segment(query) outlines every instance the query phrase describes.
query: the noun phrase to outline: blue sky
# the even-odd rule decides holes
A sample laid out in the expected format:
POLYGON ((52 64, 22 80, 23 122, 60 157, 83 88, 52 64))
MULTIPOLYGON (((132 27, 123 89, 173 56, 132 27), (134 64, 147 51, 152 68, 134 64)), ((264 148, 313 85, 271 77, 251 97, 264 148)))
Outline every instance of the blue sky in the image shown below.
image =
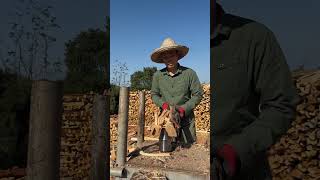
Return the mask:
MULTIPOLYGON (((91 28, 95 29, 97 28, 104 29, 105 21, 105 17, 109 15, 109 5, 107 0, 92 1, 88 0, 77 0, 76 2, 71 0, 62 1, 60 0, 37 0, 44 5, 49 5, 53 6, 52 13, 57 18, 57 22, 62 28, 50 34, 57 38, 56 42, 50 46, 49 53, 49 59, 59 59, 64 62, 64 55, 65 43, 70 40, 76 37, 81 31, 85 31, 91 28)), ((13 22, 13 15, 18 4, 19 4, 19 0, 1 0, 0 21, 0 52, 4 54, 6 52, 11 41, 8 38, 8 34, 10 30, 9 22, 13 22)), ((65 72, 63 72, 58 74, 56 73, 49 78, 54 79, 63 79, 65 76, 65 72)))
POLYGON ((320 13, 319 9, 320 7, 320 0, 314 0, 303 1, 299 0, 270 0, 266 1, 238 0, 220 0, 221 3, 226 11, 233 14, 252 19, 264 24, 273 31, 276 36, 287 59, 289 66, 293 69, 300 65, 304 65, 308 69, 320 67, 320 63, 319 56, 320 48, 319 44, 320 40, 320 25, 319 21, 320 13))
MULTIPOLYGON (((209 81, 209 0, 200 0, 202 1, 190 0, 185 1, 179 0, 111 0, 110 4, 111 22, 111 65, 113 65, 114 59, 118 59, 127 63, 129 67, 130 73, 148 66, 156 66, 157 64, 151 62, 149 56, 152 50, 160 45, 162 40, 168 36, 172 36, 179 43, 184 44, 190 47, 190 52, 185 59, 181 59, 181 64, 188 66, 196 70, 201 80, 202 81, 209 81)), ((272 0, 265 1, 237 0, 222 0, 222 4, 228 12, 258 21, 268 26, 275 34, 287 58, 288 63, 290 67, 295 68, 302 64, 307 68, 315 68, 320 66, 319 54, 320 50, 320 25, 319 21, 320 13, 320 0, 314 0, 303 1, 299 0, 284 0, 280 1, 272 0)), ((50 57, 64 60, 64 43, 69 40, 75 37, 81 30, 85 31, 89 28, 103 28, 104 24, 105 16, 109 14, 109 8, 106 0, 92 1, 88 0, 79 0, 75 2, 70 0, 65 1, 57 0, 39 0, 45 4, 51 4, 54 8, 52 11, 62 29, 54 33, 57 43, 53 44, 49 53, 50 57)), ((3 0, 1 4, 0 19, 0 49, 2 53, 6 52, 8 44, 8 33, 10 28, 9 23, 12 19, 12 15, 15 5, 18 0, 3 0)), ((161 64, 156 67, 163 67, 161 64)), ((65 76, 62 72, 61 77, 65 76)))
MULTIPOLYGON (((171 37, 179 44, 187 45, 190 48, 187 56, 180 60, 181 65, 189 67, 196 71, 201 82, 210 82, 210 43, 209 38, 210 22, 209 11, 210 13, 209 0, 190 0, 186 1, 182 0, 163 0, 159 1, 143 0, 121 0, 111 0, 110 4, 111 30, 111 47, 110 51, 111 71, 116 59, 126 63, 128 67, 130 76, 135 71, 141 70, 145 67, 155 66, 159 69, 166 65, 153 63, 150 58, 151 52, 156 48, 160 47, 161 42, 167 37, 171 37)), ((111 78, 112 80, 112 71, 111 78)))

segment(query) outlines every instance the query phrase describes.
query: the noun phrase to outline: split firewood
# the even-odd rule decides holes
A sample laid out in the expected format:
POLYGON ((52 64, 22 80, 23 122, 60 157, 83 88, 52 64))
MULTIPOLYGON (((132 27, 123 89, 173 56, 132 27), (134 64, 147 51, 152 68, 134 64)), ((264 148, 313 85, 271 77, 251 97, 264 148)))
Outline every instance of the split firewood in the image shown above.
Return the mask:
MULTIPOLYGON (((144 137, 144 140, 147 141, 158 141, 159 139, 160 138, 148 137, 144 137)), ((133 137, 129 140, 133 141, 137 141, 137 137, 133 137)))
POLYGON ((270 148, 269 153, 269 162, 274 179, 302 179, 311 180, 320 177, 319 155, 320 149, 320 134, 319 130, 320 124, 320 71, 319 71, 301 72, 303 73, 297 72, 293 75, 300 98, 300 104, 296 107, 297 113, 296 119, 292 122, 291 127, 281 139, 270 148))
POLYGON ((147 153, 141 150, 139 153, 144 156, 155 157, 166 157, 170 156, 170 153, 147 153))

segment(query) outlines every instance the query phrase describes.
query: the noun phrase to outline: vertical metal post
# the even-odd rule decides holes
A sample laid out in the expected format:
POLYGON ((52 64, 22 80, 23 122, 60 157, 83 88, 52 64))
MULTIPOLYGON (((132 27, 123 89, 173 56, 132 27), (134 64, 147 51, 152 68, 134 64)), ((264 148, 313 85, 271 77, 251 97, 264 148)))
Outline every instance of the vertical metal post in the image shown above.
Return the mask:
POLYGON ((121 87, 120 90, 119 104, 118 129, 117 148, 117 157, 116 162, 120 167, 125 165, 127 152, 127 143, 128 125, 128 121, 129 101, 129 88, 127 87, 121 87))
POLYGON ((30 121, 29 131, 28 148, 27 173, 27 180, 59 180, 60 154, 61 125, 62 113, 62 98, 63 94, 62 91, 63 87, 62 83, 42 80, 40 81, 34 81, 32 85, 31 98, 30 121))
POLYGON ((108 161, 107 156, 108 156, 107 149, 107 143, 109 143, 107 140, 107 130, 110 128, 107 128, 107 99, 105 96, 96 94, 94 98, 93 110, 92 129, 92 146, 91 153, 92 157, 91 164, 91 175, 90 179, 95 180, 108 179, 107 165, 108 161))
POLYGON ((144 91, 140 91, 139 94, 139 111, 138 124, 138 128, 137 145, 140 149, 141 148, 144 140, 144 134, 145 118, 145 93, 144 91))

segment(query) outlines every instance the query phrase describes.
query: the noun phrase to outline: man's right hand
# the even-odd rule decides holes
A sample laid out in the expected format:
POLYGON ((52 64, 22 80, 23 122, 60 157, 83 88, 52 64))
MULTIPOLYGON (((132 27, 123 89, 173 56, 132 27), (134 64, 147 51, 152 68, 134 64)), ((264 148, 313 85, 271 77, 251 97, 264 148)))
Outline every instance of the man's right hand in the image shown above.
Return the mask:
POLYGON ((217 156, 223 160, 223 168, 228 176, 229 177, 233 177, 239 172, 240 168, 240 164, 241 164, 238 156, 235 150, 231 145, 227 144, 226 144, 217 150, 217 156))
POLYGON ((166 102, 165 101, 162 105, 162 109, 163 111, 168 110, 169 106, 170 105, 166 102))

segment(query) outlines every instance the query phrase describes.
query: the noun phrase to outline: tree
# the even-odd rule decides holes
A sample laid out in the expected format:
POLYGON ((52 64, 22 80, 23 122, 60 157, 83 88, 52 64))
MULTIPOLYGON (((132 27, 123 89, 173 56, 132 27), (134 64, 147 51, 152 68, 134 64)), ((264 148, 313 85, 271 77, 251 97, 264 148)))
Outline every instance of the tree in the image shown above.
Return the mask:
POLYGON ((27 153, 27 137, 29 114, 30 107, 29 106, 30 102, 30 98, 31 82, 24 77, 16 77, 18 75, 5 72, 0 69, 0 114, 1 118, 0 123, 0 169, 6 169, 13 166, 13 165, 24 166, 26 165, 27 153))
POLYGON ((134 90, 150 90, 152 85, 153 74, 157 71, 157 68, 155 67, 147 67, 143 68, 143 71, 138 71, 134 72, 131 76, 131 89, 134 90))
POLYGON ((126 63, 124 62, 123 64, 121 61, 117 60, 116 59, 114 65, 113 63, 113 68, 112 72, 113 76, 112 80, 112 84, 119 86, 128 86, 129 83, 127 79, 126 78, 128 74, 128 68, 126 63))
POLYGON ((12 73, 18 75, 17 77, 25 76, 29 79, 47 79, 50 71, 57 72, 55 71, 60 71, 61 61, 52 59, 49 55, 49 51, 50 45, 56 41, 56 38, 52 36, 52 32, 56 31, 61 28, 56 22, 56 17, 51 14, 52 6, 43 4, 35 0, 27 0, 23 1, 19 1, 19 5, 16 9, 12 22, 10 22, 11 28, 9 33, 9 37, 12 41, 12 45, 7 53, 8 57, 3 63, 3 66, 12 73))
POLYGON ((50 72, 59 70, 59 62, 53 59, 49 54, 50 46, 57 40, 52 35, 53 32, 58 30, 60 27, 56 22, 56 18, 51 14, 52 7, 46 4, 42 4, 36 0, 20 0, 10 21, 10 31, 8 34, 11 44, 3 48, 0 55, 1 64, 0 73, 0 114, 1 118, 0 125, 0 169, 6 169, 15 165, 22 166, 26 166, 27 152, 27 145, 30 103, 31 80, 38 79, 47 79, 50 72))
POLYGON ((108 76, 107 78, 108 66, 107 59, 109 55, 107 50, 108 44, 107 40, 109 35, 106 31, 103 31, 99 29, 89 29, 89 30, 80 32, 74 39, 68 41, 65 45, 65 63, 67 67, 67 74, 65 87, 66 92, 78 93, 92 91, 98 91, 100 92, 106 89, 107 82, 108 76))

